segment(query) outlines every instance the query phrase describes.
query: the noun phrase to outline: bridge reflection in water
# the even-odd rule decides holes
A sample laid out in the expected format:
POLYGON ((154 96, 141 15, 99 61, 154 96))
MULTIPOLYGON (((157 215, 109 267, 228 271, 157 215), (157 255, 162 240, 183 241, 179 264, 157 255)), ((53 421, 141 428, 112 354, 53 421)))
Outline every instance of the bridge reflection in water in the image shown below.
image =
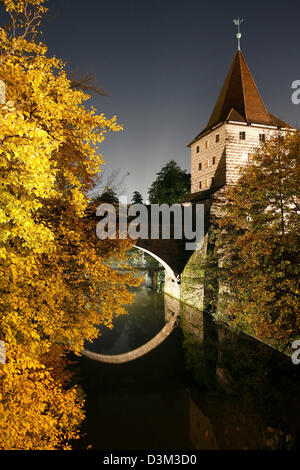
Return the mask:
MULTIPOLYGON (((225 327, 216 325, 209 317, 169 296, 159 297, 155 293, 144 290, 138 296, 143 324, 147 323, 147 314, 152 337, 145 335, 138 311, 129 314, 127 321, 132 323, 126 334, 140 331, 140 344, 134 337, 116 353, 140 347, 143 338, 150 341, 165 324, 169 324, 176 315, 180 315, 180 328, 174 328, 167 338, 155 348, 135 360, 113 366, 81 357, 80 370, 83 388, 87 396, 87 418, 82 429, 87 435, 77 444, 82 448, 90 444, 96 449, 247 449, 293 449, 299 447, 299 382, 297 367, 292 365, 291 360, 246 335, 233 333, 225 327), (153 313, 161 310, 160 314, 151 320, 151 307, 153 313), (153 295, 153 303, 149 302, 153 295)), ((125 319, 120 319, 123 328, 117 325, 117 332, 108 334, 121 336, 125 329, 125 319)), ((111 352, 108 347, 100 349, 100 353, 111 352)))
POLYGON ((142 346, 132 351, 126 353, 115 355, 111 355, 96 353, 85 349, 80 353, 83 355, 97 361, 115 364, 125 363, 134 360, 147 354, 157 347, 171 334, 175 327, 178 321, 178 316, 176 313, 172 313, 171 317, 168 322, 155 337, 150 340, 142 346))

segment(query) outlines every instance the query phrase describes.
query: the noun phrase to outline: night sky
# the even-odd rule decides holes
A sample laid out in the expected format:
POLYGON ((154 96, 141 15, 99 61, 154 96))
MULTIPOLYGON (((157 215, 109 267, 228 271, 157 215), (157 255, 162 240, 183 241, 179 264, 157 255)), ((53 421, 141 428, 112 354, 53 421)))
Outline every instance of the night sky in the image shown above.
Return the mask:
POLYGON ((54 54, 67 63, 67 69, 77 74, 91 72, 96 75, 98 83, 109 92, 109 97, 93 95, 92 104, 108 116, 117 115, 120 123, 124 124, 124 132, 109 134, 102 146, 102 152, 107 162, 107 172, 113 169, 119 169, 121 174, 131 173, 126 178, 126 193, 131 200, 133 190, 138 190, 146 197, 148 188, 163 165, 171 159, 175 159, 180 166, 190 171, 190 153, 186 146, 206 125, 237 48, 236 29, 232 18, 243 17, 241 48, 268 110, 293 125, 299 124, 300 106, 291 103, 291 82, 300 78, 300 1, 271 2, 261 1, 210 1, 188 0, 184 1, 170 0, 115 0, 110 2, 99 0, 49 0, 48 5, 52 13, 44 28, 44 40, 48 46, 50 54, 54 54))

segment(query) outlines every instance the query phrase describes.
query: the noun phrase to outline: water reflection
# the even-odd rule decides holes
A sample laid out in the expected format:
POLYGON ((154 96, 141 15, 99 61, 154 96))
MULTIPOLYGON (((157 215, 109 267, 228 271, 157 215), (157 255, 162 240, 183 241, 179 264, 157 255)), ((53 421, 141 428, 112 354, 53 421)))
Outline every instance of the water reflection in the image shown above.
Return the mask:
POLYGON ((292 364, 289 358, 284 356, 260 342, 243 334, 234 333, 225 326, 217 325, 208 317, 198 312, 199 322, 194 321, 198 313, 186 306, 181 306, 182 326, 185 338, 184 342, 186 365, 192 376, 189 388, 192 403, 191 424, 191 438, 196 448, 245 449, 295 449, 299 443, 299 405, 298 401, 299 385, 298 369, 292 364), (202 419, 202 425, 196 434, 195 420, 200 423, 199 415, 202 419))
POLYGON ((164 317, 165 313, 163 296, 146 287, 143 287, 135 291, 135 302, 127 307, 128 315, 122 315, 114 319, 112 330, 102 325, 99 327, 100 335, 98 339, 92 343, 87 343, 86 348, 89 350, 105 354, 121 354, 135 349, 141 346, 147 342, 161 330, 165 322, 164 317))
POLYGON ((299 406, 298 401, 299 385, 298 370, 289 359, 261 343, 244 335, 239 335, 222 326, 217 326, 209 317, 169 296, 162 296, 146 289, 139 289, 135 304, 129 308, 129 315, 116 320, 116 329, 107 332, 103 329, 101 339, 91 346, 97 353, 118 354, 139 347, 157 334, 173 313, 180 313, 180 328, 176 328, 164 343, 148 354, 130 363, 115 365, 97 363, 86 358, 80 359, 80 372, 81 382, 87 396, 87 416, 83 430, 87 434, 78 444, 83 448, 90 444, 96 449, 295 449, 299 444, 299 406))

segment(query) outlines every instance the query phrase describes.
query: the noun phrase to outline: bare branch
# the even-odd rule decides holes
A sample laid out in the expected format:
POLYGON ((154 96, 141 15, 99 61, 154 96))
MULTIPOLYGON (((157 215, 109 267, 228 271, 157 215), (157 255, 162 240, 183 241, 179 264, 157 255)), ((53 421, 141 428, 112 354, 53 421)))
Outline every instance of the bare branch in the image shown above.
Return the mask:
POLYGON ((96 180, 93 188, 90 192, 90 197, 93 199, 100 196, 108 190, 115 192, 118 197, 125 193, 125 179, 128 175, 120 175, 120 170, 112 170, 108 175, 105 171, 99 174, 96 180))
POLYGON ((95 81, 95 77, 93 73, 87 73, 87 74, 83 76, 78 79, 76 79, 71 76, 71 85, 73 89, 80 89, 84 91, 92 91, 102 96, 109 96, 109 94, 102 86, 98 86, 94 84, 95 81))

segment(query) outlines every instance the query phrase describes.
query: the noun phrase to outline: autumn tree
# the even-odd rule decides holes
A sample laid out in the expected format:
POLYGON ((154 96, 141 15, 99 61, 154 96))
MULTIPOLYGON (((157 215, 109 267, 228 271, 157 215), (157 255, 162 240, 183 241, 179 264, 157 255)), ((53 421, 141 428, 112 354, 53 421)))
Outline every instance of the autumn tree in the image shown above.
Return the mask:
MULTIPOLYGON (((211 270, 218 276, 219 286, 219 304, 217 317, 251 333, 259 338, 277 346, 284 347, 300 334, 299 300, 300 296, 299 285, 299 189, 300 185, 299 174, 300 141, 299 132, 291 132, 285 135, 276 135, 268 140, 253 156, 250 163, 242 170, 240 178, 237 183, 229 188, 223 213, 215 233, 215 254, 218 258, 219 268, 211 270)), ((215 259, 210 258, 211 266, 215 266, 215 259)))
POLYGON ((187 170, 182 170, 174 160, 169 161, 157 174, 156 180, 152 184, 148 190, 149 200, 151 204, 161 204, 165 203, 170 205, 181 202, 190 191, 190 174, 185 171, 187 170))
POLYGON ((36 39, 41 19, 46 10, 43 0, 4 0, 3 4, 11 22, 0 30, 0 77, 6 85, 6 103, 0 105, 0 272, 0 339, 5 341, 7 352, 7 363, 0 367, 0 435, 0 448, 8 449, 68 447, 67 441, 76 435, 76 429, 82 418, 82 401, 75 388, 68 388, 53 376, 57 363, 53 367, 45 366, 45 355, 57 347, 79 354, 86 340, 92 341, 98 334, 97 324, 102 323, 111 327, 113 316, 124 313, 123 305, 132 301, 132 295, 127 289, 127 285, 134 285, 138 282, 130 272, 122 273, 112 269, 108 262, 112 254, 124 259, 130 242, 126 240, 113 240, 99 241, 95 232, 96 220, 91 214, 92 207, 88 194, 103 163, 98 147, 107 132, 121 130, 114 117, 109 118, 84 105, 90 97, 82 89, 73 86, 66 73, 64 64, 57 57, 47 57, 47 47, 36 39), (11 439, 6 429, 15 429, 11 439), (31 405, 34 411, 28 420, 31 405))
POLYGON ((12 450, 51 450, 56 448, 71 449, 69 441, 79 437, 79 430, 78 426, 84 417, 83 406, 83 397, 79 395, 77 387, 65 387, 65 382, 67 375, 62 362, 55 357, 54 363, 47 358, 47 367, 42 362, 42 358, 36 360, 27 354, 22 345, 14 348, 8 348, 7 363, 0 368, 0 448, 12 450), (58 374, 53 368, 55 362, 58 366, 58 374), (59 377, 59 372, 63 372, 63 378, 59 377))

